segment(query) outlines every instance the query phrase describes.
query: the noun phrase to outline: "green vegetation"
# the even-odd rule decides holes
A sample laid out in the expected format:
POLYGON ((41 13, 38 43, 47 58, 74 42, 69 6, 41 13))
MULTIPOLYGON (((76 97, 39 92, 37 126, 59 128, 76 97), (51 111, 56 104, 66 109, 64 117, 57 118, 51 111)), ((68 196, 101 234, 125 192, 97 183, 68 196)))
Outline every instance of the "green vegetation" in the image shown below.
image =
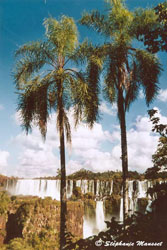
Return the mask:
POLYGON ((147 205, 148 205, 148 198, 139 198, 137 202, 138 202, 138 209, 141 213, 145 213, 147 205))
MULTIPOLYGON (((84 179, 89 180, 106 180, 117 179, 121 179, 122 177, 122 172, 120 171, 115 171, 117 172, 112 171, 100 172, 95 173, 89 170, 84 169, 80 169, 80 170, 68 176, 67 178, 73 180, 80 180, 84 179)), ((142 177, 143 176, 136 171, 129 171, 128 174, 128 178, 133 179, 141 179, 142 177)))
POLYGON ((71 197, 70 196, 70 200, 75 201, 76 201, 83 198, 83 195, 80 187, 74 187, 73 189, 73 193, 71 197))
POLYGON ((155 114, 159 111, 153 109, 148 111, 150 118, 151 121, 153 125, 152 131, 160 134, 160 136, 158 146, 156 151, 152 156, 153 166, 152 168, 148 168, 145 173, 145 178, 150 179, 156 179, 160 178, 165 179, 167 178, 167 124, 160 124, 160 118, 155 114))
POLYGON ((7 214, 9 204, 11 201, 9 197, 6 192, 0 192, 0 215, 5 214, 7 214))
POLYGON ((105 211, 106 215, 112 215, 110 214, 114 215, 119 213, 117 212, 120 211, 120 202, 121 196, 117 194, 113 194, 105 200, 105 211))
POLYGON ((160 51, 164 51, 167 52, 167 42, 166 38, 167 34, 167 3, 165 0, 164 2, 160 3, 154 8, 155 16, 156 18, 152 21, 151 25, 148 25, 143 28, 138 29, 138 35, 140 40, 143 41, 144 41, 144 43, 147 47, 148 51, 153 52, 151 53, 156 53, 160 51))
POLYGON ((55 234, 56 233, 52 230, 49 230, 48 228, 41 230, 40 234, 35 234, 29 235, 26 239, 22 238, 15 238, 10 241, 9 244, 6 245, 1 248, 1 249, 6 250, 23 250, 21 249, 30 250, 41 250, 45 249, 54 250, 58 250, 59 248, 59 236, 55 234))
MULTIPOLYGON (((43 199, 36 197, 25 197, 21 196, 14 199, 10 199, 8 195, 4 192, 0 194, 0 202, 2 213, 0 217, 1 226, 0 233, 0 248, 5 250, 12 249, 18 250, 25 249, 29 250, 34 249, 38 250, 49 249, 58 250, 60 249, 59 242, 60 236, 59 232, 60 220, 60 202, 53 200, 49 197, 43 199)), ((82 203, 69 201, 67 204, 67 212, 68 216, 67 225, 67 229, 74 233, 76 236, 73 240, 79 239, 82 234, 82 227, 83 207, 82 203), (77 228, 76 221, 82 226, 77 228), (80 232, 76 231, 81 227, 80 232)))

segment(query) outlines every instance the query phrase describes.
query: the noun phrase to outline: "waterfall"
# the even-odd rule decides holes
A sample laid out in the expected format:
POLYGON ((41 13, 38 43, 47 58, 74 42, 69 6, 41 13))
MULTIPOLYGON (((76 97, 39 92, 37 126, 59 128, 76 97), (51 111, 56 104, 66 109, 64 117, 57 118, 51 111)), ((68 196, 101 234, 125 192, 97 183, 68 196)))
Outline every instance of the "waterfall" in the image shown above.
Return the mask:
POLYGON ((148 190, 147 181, 145 180, 143 181, 138 181, 138 198, 146 198, 147 196, 147 188, 148 190))
POLYGON ((96 227, 99 232, 106 229, 106 225, 104 221, 105 221, 104 210, 103 201, 97 201, 96 204, 96 227))
POLYGON ((134 192, 133 185, 133 181, 129 181, 128 184, 128 201, 126 201, 126 205, 128 210, 130 210, 129 213, 130 215, 134 213, 135 207, 135 203, 134 192))
POLYGON ((93 235, 94 234, 93 229, 94 223, 93 223, 84 216, 83 221, 83 237, 84 239, 89 237, 93 235))
POLYGON ((150 200, 148 200, 148 204, 146 208, 146 212, 144 213, 151 212, 152 212, 152 209, 151 204, 152 206, 152 201, 150 200))
POLYGON ((110 196, 113 192, 113 180, 111 180, 110 183, 110 194, 109 192, 110 196))
POLYGON ((42 180, 26 179, 22 179, 20 180, 16 180, 18 181, 14 184, 16 185, 10 185, 10 183, 7 184, 7 186, 6 190, 10 192, 12 196, 13 195, 22 195, 37 196, 43 198, 49 196, 54 199, 59 200, 60 200, 60 180, 42 180))
MULTIPOLYGON (((7 183, 6 190, 10 192, 11 195, 20 195, 37 196, 43 198, 48 196, 52 198, 53 199, 60 200, 60 180, 46 180, 28 179, 22 179, 16 181, 15 184, 9 182, 7 183)), ((68 194, 71 193, 71 188, 70 191, 66 193, 68 194)))
POLYGON ((120 219, 119 217, 120 222, 123 222, 123 198, 121 198, 120 203, 120 219))
POLYGON ((99 196, 100 194, 100 182, 101 181, 97 180, 96 187, 96 196, 99 196))
POLYGON ((73 180, 68 180, 66 181, 67 193, 67 199, 68 199, 72 196, 73 192, 73 180))

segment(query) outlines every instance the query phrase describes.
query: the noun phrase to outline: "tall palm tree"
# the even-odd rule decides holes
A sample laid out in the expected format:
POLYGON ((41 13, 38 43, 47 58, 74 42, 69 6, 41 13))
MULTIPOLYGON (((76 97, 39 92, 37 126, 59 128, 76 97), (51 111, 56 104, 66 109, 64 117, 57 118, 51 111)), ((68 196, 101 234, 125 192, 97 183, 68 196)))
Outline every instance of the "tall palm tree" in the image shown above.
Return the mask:
POLYGON ((38 126, 43 137, 45 140, 47 129, 47 122, 50 115, 53 111, 57 112, 57 129, 59 133, 60 147, 61 182, 61 191, 60 198, 61 202, 60 243, 60 250, 65 246, 66 218, 66 184, 65 151, 65 134, 67 142, 71 142, 71 131, 69 122, 67 112, 71 106, 74 108, 75 121, 77 123, 81 115, 83 106, 84 94, 88 92, 88 86, 84 80, 83 73, 72 67, 73 61, 79 59, 76 51, 81 54, 84 45, 78 48, 78 34, 76 26, 73 19, 65 16, 62 16, 60 20, 49 18, 44 21, 44 25, 46 30, 46 37, 45 41, 31 42, 20 47, 16 52, 17 61, 14 73, 14 77, 18 94, 18 109, 21 114, 23 128, 24 128, 28 134, 32 129, 34 123, 38 126))
POLYGON ((128 155, 127 144, 126 121, 126 113, 129 109, 131 104, 135 101, 139 94, 139 91, 142 86, 144 92, 147 105, 149 105, 156 95, 158 90, 158 77, 160 73, 160 65, 158 60, 155 56, 143 49, 138 49, 133 46, 137 44, 134 41, 137 37, 136 33, 141 29, 148 25, 155 23, 155 13, 150 10, 139 10, 132 12, 127 9, 123 1, 119 0, 110 0, 108 12, 107 14, 102 14, 97 11, 93 11, 90 13, 84 13, 80 21, 80 23, 90 28, 92 28, 106 38, 106 44, 102 45, 105 57, 104 64, 104 90, 105 96, 110 103, 116 102, 118 109, 118 115, 121 133, 121 149, 122 153, 121 157, 122 161, 123 183, 123 221, 125 226, 125 217, 127 210, 126 202, 127 198, 127 191, 126 182, 128 175, 128 155))

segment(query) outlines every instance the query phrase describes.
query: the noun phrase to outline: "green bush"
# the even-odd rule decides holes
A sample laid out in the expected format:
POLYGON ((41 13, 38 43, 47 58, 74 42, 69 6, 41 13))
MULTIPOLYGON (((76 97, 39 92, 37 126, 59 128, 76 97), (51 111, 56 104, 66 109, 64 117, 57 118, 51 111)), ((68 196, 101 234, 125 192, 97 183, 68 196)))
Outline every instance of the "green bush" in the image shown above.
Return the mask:
POLYGON ((80 187, 74 187, 73 191, 73 195, 77 198, 75 199, 79 199, 83 198, 83 195, 80 187))
POLYGON ((6 192, 0 192, 0 215, 7 213, 8 208, 9 204, 11 201, 9 197, 6 192))

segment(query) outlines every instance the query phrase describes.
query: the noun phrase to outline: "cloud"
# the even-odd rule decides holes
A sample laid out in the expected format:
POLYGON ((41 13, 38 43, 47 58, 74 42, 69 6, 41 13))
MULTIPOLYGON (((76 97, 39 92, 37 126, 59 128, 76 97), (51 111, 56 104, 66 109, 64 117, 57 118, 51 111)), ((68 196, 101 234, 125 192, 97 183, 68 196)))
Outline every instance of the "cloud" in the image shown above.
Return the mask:
MULTIPOLYGON (((91 131, 86 124, 81 123, 76 130, 73 125, 74 123, 72 116, 72 112, 69 113, 69 118, 71 126, 72 138, 72 147, 66 147, 67 174, 72 173, 82 168, 85 168, 97 172, 101 172, 111 170, 121 170, 121 153, 120 130, 119 125, 113 126, 113 131, 104 130, 101 124, 96 123, 91 131), (104 148, 104 144, 110 146, 104 148)), ((31 134, 27 136, 23 132, 19 134, 13 139, 13 143, 20 146, 21 150, 18 159, 18 163, 17 174, 25 177, 48 176, 55 176, 60 165, 59 154, 59 136, 56 129, 56 116, 54 113, 48 123, 48 131, 45 143, 41 138, 41 135, 38 129, 34 128, 31 134)), ((148 116, 138 116, 127 132, 129 164, 129 170, 135 170, 139 172, 144 172, 147 168, 152 166, 152 154, 156 151, 159 135, 151 133, 152 124, 149 120, 148 116)), ((160 109, 158 110, 158 114, 162 123, 167 123, 167 118, 161 115, 160 109)))
POLYGON ((1 150, 0 151, 0 173, 2 174, 6 174, 6 170, 8 166, 8 159, 10 154, 9 153, 9 152, 1 150))
POLYGON ((112 103, 114 104, 110 105, 110 109, 106 104, 107 103, 102 102, 99 108, 101 112, 112 116, 116 116, 117 112, 117 107, 116 103, 112 103))
MULTIPOLYGON (((41 138, 41 135, 38 128, 34 128, 31 134, 27 135, 23 132, 17 135, 12 141, 13 144, 20 146, 21 150, 19 154, 18 161, 19 168, 17 169, 17 173, 21 176, 31 177, 51 175, 56 175, 56 169, 60 168, 59 159, 59 136, 56 129, 56 116, 54 113, 48 123, 48 131, 45 143, 41 138)), ((89 162, 85 162, 87 155, 91 156, 90 152, 94 150, 94 155, 98 153, 102 155, 100 159, 106 158, 101 152, 101 143, 103 142, 112 140, 111 135, 108 131, 103 130, 102 125, 95 123, 94 127, 90 130, 86 124, 81 123, 76 130, 73 125, 72 111, 69 115, 69 118, 71 126, 72 138, 72 144, 71 149, 66 147, 67 157, 71 160, 67 161, 67 165, 68 173, 75 171, 81 168, 87 164, 89 165, 89 162), (83 152, 84 156, 82 160, 81 154, 82 153, 78 154, 78 152, 83 152), (79 161, 74 159, 77 157, 80 157, 79 161)), ((92 163, 90 167, 94 165, 92 163)), ((16 122, 18 121, 16 118, 16 122)))
POLYGON ((27 150, 24 150, 23 154, 19 156, 19 161, 20 165, 18 169, 17 170, 17 174, 18 172, 19 176, 29 177, 50 176, 56 176, 57 172, 57 170, 59 167, 59 159, 55 156, 53 152, 48 150, 42 150, 42 151, 30 149, 25 149, 27 150))
POLYGON ((163 102, 166 102, 167 100, 167 89, 160 89, 158 97, 158 101, 159 100, 163 102))
MULTIPOLYGON (((151 132, 152 124, 147 116, 138 116, 135 121, 132 125, 131 129, 127 131, 128 149, 129 170, 141 172, 144 172, 148 167, 152 167, 152 154, 155 153, 157 147, 159 136, 151 132)), ((100 171, 101 172, 111 170, 115 171, 116 170, 122 170, 121 163, 121 151, 120 134, 120 130, 118 126, 116 126, 114 131, 110 134, 108 140, 112 143, 116 142, 111 151, 104 151, 102 147, 102 142, 100 139, 98 148, 96 143, 96 147, 92 147, 92 144, 88 145, 83 149, 75 146, 74 154, 78 156, 79 160, 75 164, 78 170, 81 166, 82 161, 82 167, 89 169, 96 172, 100 171)), ((167 122, 167 118, 163 116, 159 113, 161 122, 167 122)), ((70 170, 74 170, 76 168, 72 167, 74 168, 70 170)), ((73 163, 70 164, 73 165, 73 163)))

